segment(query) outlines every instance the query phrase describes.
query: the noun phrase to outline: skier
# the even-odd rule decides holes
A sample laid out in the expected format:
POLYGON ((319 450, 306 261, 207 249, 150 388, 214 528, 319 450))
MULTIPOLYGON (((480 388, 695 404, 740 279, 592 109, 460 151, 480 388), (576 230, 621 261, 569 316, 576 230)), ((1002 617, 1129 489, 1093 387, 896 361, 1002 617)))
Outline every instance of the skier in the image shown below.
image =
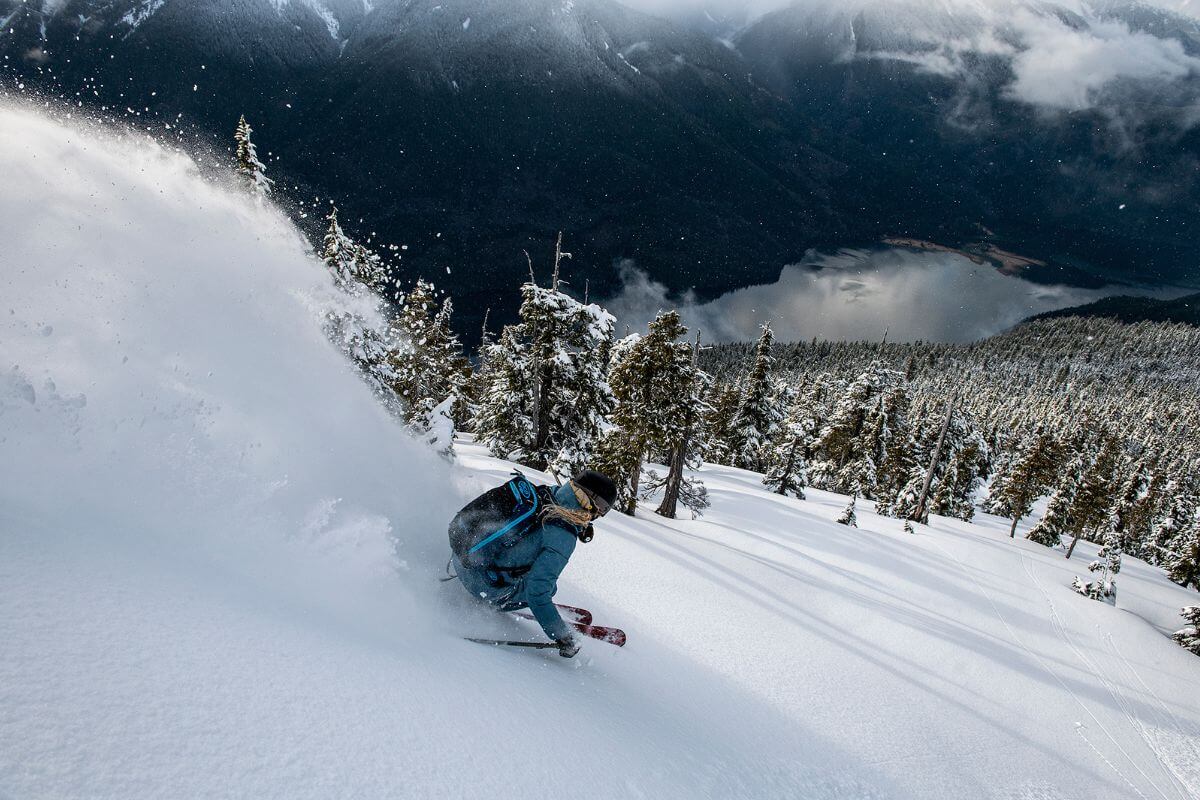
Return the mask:
POLYGON ((475 598, 505 612, 528 607, 548 637, 558 645, 559 655, 570 659, 579 652, 580 642, 553 603, 558 579, 579 541, 587 543, 593 536, 592 522, 606 514, 618 497, 615 483, 602 473, 586 469, 559 487, 533 485, 518 472, 512 481, 477 498, 457 513, 449 528, 453 554, 451 559, 462 585, 475 598))

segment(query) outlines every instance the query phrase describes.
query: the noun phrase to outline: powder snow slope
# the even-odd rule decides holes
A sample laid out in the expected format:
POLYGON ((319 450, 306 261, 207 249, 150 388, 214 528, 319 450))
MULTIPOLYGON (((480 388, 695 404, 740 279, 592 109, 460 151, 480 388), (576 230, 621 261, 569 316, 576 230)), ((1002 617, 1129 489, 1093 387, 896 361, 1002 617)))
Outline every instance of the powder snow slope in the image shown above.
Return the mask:
POLYGON ((439 584, 447 518, 468 496, 500 481, 511 466, 466 443, 454 468, 412 443, 381 410, 319 331, 322 310, 338 302, 321 267, 282 215, 236 190, 203 181, 188 159, 118 131, 0 106, 0 497, 0 798, 588 797, 989 798, 1186 798, 1200 792, 1200 661, 1167 639, 1178 607, 1196 598, 1132 559, 1121 574, 1117 608, 1079 598, 1066 585, 1085 563, 1004 536, 1003 523, 986 517, 974 525, 939 520, 913 537, 862 507, 858 530, 832 524, 846 499, 814 491, 803 503, 763 493, 754 474, 714 466, 703 472, 715 505, 702 521, 607 518, 564 575, 559 598, 594 610, 598 622, 627 628, 631 644, 620 650, 594 642, 573 662, 547 653, 482 648, 461 635, 535 635, 530 625, 476 610, 457 584, 439 584))

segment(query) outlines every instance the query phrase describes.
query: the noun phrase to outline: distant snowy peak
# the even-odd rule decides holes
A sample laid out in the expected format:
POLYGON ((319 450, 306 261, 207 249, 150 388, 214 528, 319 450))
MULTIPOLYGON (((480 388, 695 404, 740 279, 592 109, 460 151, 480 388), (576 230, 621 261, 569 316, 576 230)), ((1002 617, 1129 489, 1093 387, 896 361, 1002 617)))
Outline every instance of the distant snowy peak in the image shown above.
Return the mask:
POLYGON ((1020 47, 1034 29, 1060 27, 1083 33, 1115 26, 1154 37, 1176 39, 1189 54, 1200 54, 1200 25, 1195 17, 1157 5, 1129 0, 1053 0, 805 0, 797 0, 755 21, 750 29, 779 34, 802 34, 808 41, 836 43, 857 53, 896 52, 950 44, 960 49, 970 48, 985 51, 1020 47))
POLYGON ((458 90, 479 82, 502 80, 575 81, 613 85, 667 77, 689 69, 704 69, 708 75, 746 75, 736 58, 709 37, 660 18, 628 8, 612 0, 512 0, 502 3, 483 3, 478 0, 411 0, 381 2, 351 38, 344 56, 351 61, 370 62, 372 69, 428 76, 458 90))
POLYGON ((81 33, 94 34, 109 30, 122 38, 129 36, 158 16, 170 13, 173 27, 186 26, 190 20, 198 26, 206 19, 221 20, 231 25, 257 28, 281 23, 294 30, 308 20, 316 21, 333 41, 341 41, 346 30, 354 26, 374 8, 370 0, 165 0, 0 0, 0 21, 10 26, 22 21, 36 23, 43 39, 52 42, 55 33, 71 36, 81 33))

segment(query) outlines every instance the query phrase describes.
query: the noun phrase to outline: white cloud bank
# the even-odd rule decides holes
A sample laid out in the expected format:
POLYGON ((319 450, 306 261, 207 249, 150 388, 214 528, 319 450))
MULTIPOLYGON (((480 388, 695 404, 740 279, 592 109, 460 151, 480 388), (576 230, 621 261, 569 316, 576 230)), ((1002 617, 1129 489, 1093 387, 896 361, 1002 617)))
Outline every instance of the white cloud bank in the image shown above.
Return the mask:
POLYGON ((1070 27, 1057 17, 1020 11, 1013 18, 1014 27, 1021 37, 1023 47, 1012 60, 1014 80, 1006 89, 1010 97, 1036 106, 1067 111, 1089 110, 1105 104, 1107 89, 1122 82, 1171 83, 1200 73, 1200 59, 1188 55, 1179 41, 1132 30, 1124 23, 1092 19, 1086 28, 1070 27))
MULTIPOLYGON (((842 59, 887 60, 913 64, 918 70, 959 81, 967 92, 980 87, 980 56, 1007 58, 1009 68, 1002 76, 985 78, 986 84, 998 79, 1003 97, 1051 113, 1100 110, 1122 129, 1133 130, 1153 117, 1186 129, 1200 121, 1199 58, 1189 54, 1179 39, 1133 29, 1121 18, 1121 4, 1094 4, 1080 0, 1058 0, 1049 4, 1030 0, 942 0, 938 5, 925 0, 752 0, 749 4, 723 0, 623 0, 629 6, 660 15, 676 16, 700 10, 729 19, 748 19, 790 5, 797 7, 810 26, 829 27, 829 38, 843 41, 842 59), (872 33, 865 42, 852 29, 855 19, 872 33)), ((1159 0, 1147 3, 1127 2, 1129 8, 1152 6, 1193 18, 1200 12, 1200 0, 1159 0)))
MULTIPOLYGON (((770 321, 779 341, 819 338, 837 340, 876 340, 887 330, 891 341, 929 340, 955 342, 973 341, 1002 331, 1029 316, 1118 294, 1152 294, 1116 286, 1094 289, 1036 284, 1000 273, 955 254, 888 249, 875 251, 843 251, 834 255, 811 254, 801 263, 784 267, 777 282, 739 289, 702 304, 692 296, 669 298, 666 288, 629 263, 623 268, 623 290, 605 303, 622 325, 638 331, 661 309, 678 308, 689 328, 699 328, 707 341, 733 341, 754 339, 761 324, 770 321)), ((1161 289, 1155 294, 1169 296, 1179 292, 1161 289)))

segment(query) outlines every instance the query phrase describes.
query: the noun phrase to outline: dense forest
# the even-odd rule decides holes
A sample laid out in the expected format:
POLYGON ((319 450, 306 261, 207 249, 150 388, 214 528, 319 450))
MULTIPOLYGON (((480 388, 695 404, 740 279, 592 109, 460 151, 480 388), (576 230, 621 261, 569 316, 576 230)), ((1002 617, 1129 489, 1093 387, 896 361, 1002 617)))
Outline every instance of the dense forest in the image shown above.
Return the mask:
MULTIPOLYGON (((1049 499, 1027 539, 1071 554, 1081 537, 1102 545, 1090 579, 1076 579, 1078 592, 1111 603, 1123 553, 1162 567, 1175 583, 1200 587, 1200 445, 1194 434, 1200 419, 1200 329, 1182 323, 1122 321, 1095 315, 1030 320, 1003 334, 970 344, 839 342, 775 343, 768 324, 756 342, 703 347, 673 311, 661 311, 645 332, 615 338, 615 319, 602 307, 570 297, 559 277, 570 256, 559 237, 544 286, 531 259, 517 322, 494 333, 484 324, 479 351, 469 359, 451 325, 452 301, 423 280, 408 288, 396 286, 383 256, 346 236, 332 207, 319 253, 341 291, 355 302, 327 313, 327 332, 353 361, 385 406, 415 433, 453 459, 454 430, 469 431, 494 454, 564 478, 585 467, 600 469, 615 478, 625 514, 653 497, 657 513, 674 518, 681 506, 698 515, 707 507, 701 463, 717 463, 760 472, 768 489, 801 498, 809 486, 850 496, 842 521, 852 526, 859 497, 872 502, 877 512, 920 525, 932 514, 970 520, 978 507, 1011 520, 1010 536, 1042 497, 1049 499)), ((238 168, 251 191, 267 195, 271 187, 243 120, 237 133, 238 168)))

